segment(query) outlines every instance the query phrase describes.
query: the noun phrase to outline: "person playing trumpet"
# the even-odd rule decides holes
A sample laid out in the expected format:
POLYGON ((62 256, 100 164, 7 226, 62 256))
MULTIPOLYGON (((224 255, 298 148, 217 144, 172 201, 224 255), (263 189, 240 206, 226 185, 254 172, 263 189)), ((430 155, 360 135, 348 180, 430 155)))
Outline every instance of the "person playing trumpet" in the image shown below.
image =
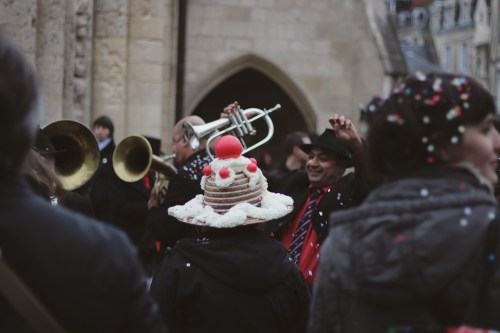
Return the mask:
MULTIPOLYGON (((182 223, 167 214, 168 208, 186 203, 197 195, 202 193, 200 183, 203 176, 203 168, 210 163, 213 157, 207 149, 207 145, 215 144, 218 139, 217 135, 208 136, 219 128, 219 135, 232 129, 242 135, 253 131, 249 122, 245 122, 242 117, 250 118, 256 113, 261 116, 280 108, 279 104, 266 112, 258 109, 243 114, 239 113, 235 118, 236 111, 241 111, 237 101, 227 106, 221 114, 221 118, 226 118, 227 122, 215 121, 213 127, 206 125, 210 128, 201 136, 196 138, 194 146, 191 130, 197 126, 204 125, 205 121, 197 116, 188 116, 177 122, 172 131, 172 150, 175 155, 174 164, 178 171, 172 178, 165 193, 161 195, 163 202, 158 202, 158 188, 152 191, 148 204, 150 208, 148 218, 148 231, 161 242, 163 248, 173 246, 179 239, 196 236, 196 229, 191 225, 182 223), (222 129, 224 125, 233 125, 228 128, 222 129)), ((247 151, 253 148, 249 147, 247 151)))
POLYGON ((174 164, 178 171, 169 181, 169 185, 165 193, 161 194, 162 200, 160 203, 159 198, 158 188, 153 188, 148 204, 149 209, 148 218, 148 230, 157 240, 161 242, 162 254, 167 246, 173 246, 177 240, 186 237, 193 235, 193 228, 191 225, 182 223, 167 214, 168 208, 177 205, 181 205, 192 199, 198 194, 202 193, 200 182, 203 175, 202 169, 210 163, 211 159, 206 152, 206 140, 201 139, 198 148, 195 150, 190 147, 188 140, 185 136, 183 130, 183 125, 187 122, 194 126, 206 124, 204 120, 197 116, 187 116, 176 123, 172 132, 172 151, 175 155, 174 164))

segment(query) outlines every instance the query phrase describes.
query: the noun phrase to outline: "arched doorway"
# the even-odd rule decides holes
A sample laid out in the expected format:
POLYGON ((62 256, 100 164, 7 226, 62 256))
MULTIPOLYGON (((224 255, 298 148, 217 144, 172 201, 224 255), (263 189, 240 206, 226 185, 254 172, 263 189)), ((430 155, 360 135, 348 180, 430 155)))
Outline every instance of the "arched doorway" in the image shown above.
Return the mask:
MULTIPOLYGON (((193 114, 200 116, 208 122, 218 119, 224 107, 237 100, 243 109, 249 108, 270 109, 279 103, 282 108, 269 114, 274 124, 274 134, 270 141, 247 155, 259 158, 267 153, 272 157, 272 163, 277 165, 284 157, 283 143, 287 134, 296 130, 308 132, 305 120, 296 105, 283 89, 263 73, 253 68, 246 68, 229 77, 217 86, 201 100, 194 110, 193 114)), ((260 119, 252 123, 257 130, 256 136, 245 136, 245 142, 249 146, 267 136, 267 125, 260 119)))

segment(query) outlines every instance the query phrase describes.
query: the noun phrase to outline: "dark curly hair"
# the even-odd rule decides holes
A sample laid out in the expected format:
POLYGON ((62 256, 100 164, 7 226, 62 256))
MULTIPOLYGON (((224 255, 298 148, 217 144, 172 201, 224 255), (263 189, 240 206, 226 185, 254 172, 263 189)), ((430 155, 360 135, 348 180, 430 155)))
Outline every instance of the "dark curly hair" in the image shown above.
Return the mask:
POLYGON ((443 163, 437 153, 439 149, 447 145, 460 143, 466 126, 479 123, 489 114, 494 114, 496 110, 493 97, 479 82, 472 78, 464 75, 455 75, 447 73, 432 73, 425 75, 418 72, 398 84, 387 99, 376 97, 371 101, 363 112, 369 126, 367 140, 370 163, 374 171, 386 177, 399 177, 407 175, 422 168, 443 163))

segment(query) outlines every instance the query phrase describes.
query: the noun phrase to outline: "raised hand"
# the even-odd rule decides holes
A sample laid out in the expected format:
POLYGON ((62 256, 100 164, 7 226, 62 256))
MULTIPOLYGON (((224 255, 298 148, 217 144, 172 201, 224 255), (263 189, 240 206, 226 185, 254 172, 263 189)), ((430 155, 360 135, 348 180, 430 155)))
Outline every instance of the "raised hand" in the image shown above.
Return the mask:
POLYGON ((350 119, 347 118, 343 115, 335 114, 329 118, 329 122, 336 134, 337 138, 344 141, 349 147, 355 151, 362 150, 363 148, 363 142, 361 138, 358 133, 356 128, 350 119))
POLYGON ((237 101, 235 101, 224 108, 222 113, 221 114, 221 118, 226 118, 231 114, 237 111, 240 107, 237 101))

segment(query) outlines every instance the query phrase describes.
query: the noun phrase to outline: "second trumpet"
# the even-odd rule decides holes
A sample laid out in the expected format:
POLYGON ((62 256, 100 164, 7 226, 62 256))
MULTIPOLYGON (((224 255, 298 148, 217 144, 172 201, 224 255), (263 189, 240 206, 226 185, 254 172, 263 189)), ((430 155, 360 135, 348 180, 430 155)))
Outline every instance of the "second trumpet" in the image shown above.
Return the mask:
MULTIPOLYGON (((157 156, 152 153, 151 145, 145 137, 138 135, 133 135, 125 138, 117 145, 113 155, 113 167, 115 172, 119 178, 127 182, 133 182, 141 179, 151 170, 156 171, 170 178, 175 174, 177 170, 171 163, 167 162, 167 158, 162 158, 157 156)), ((171 159, 174 155, 167 156, 171 159)))

